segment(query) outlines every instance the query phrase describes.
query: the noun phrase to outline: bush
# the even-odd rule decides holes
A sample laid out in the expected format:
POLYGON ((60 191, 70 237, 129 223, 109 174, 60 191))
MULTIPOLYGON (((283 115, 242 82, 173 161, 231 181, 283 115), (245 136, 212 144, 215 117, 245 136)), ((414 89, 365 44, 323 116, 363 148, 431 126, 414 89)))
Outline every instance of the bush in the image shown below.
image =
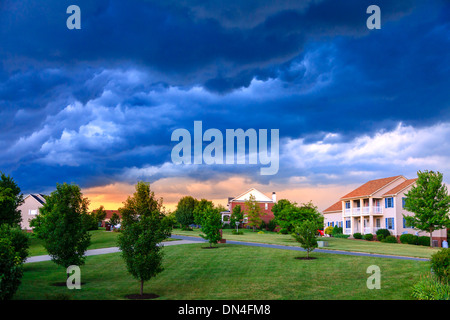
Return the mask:
POLYGON ((350 237, 350 235, 344 234, 338 234, 333 237, 338 238, 345 238, 346 239, 350 237))
POLYGON ((434 273, 439 280, 443 282, 448 284, 450 279, 450 249, 448 248, 443 248, 431 256, 431 267, 434 273))
POLYGON ((231 225, 228 223, 224 223, 223 222, 222 229, 231 229, 231 225))
POLYGON ((431 275, 427 275, 421 279, 418 283, 413 286, 413 290, 412 295, 415 298, 419 300, 450 300, 450 286, 448 283, 444 283, 440 281, 435 277, 431 275))
POLYGON ((376 236, 378 241, 383 241, 384 237, 385 238, 383 234, 378 235, 376 236))
POLYGON ((279 232, 279 233, 284 234, 288 234, 288 230, 286 228, 282 228, 279 232))
POLYGON ((419 237, 412 234, 402 234, 400 237, 400 242, 406 244, 410 244, 417 245, 418 238, 419 237))
POLYGON ((260 231, 261 230, 265 230, 267 227, 267 225, 263 220, 259 226, 260 231))
POLYGON ((332 231, 332 235, 334 236, 340 234, 344 233, 343 232, 343 228, 341 227, 335 226, 332 231))
POLYGON ((257 234, 265 234, 264 231, 258 231, 257 234))
POLYGON ((272 231, 272 232, 276 229, 277 225, 275 219, 272 219, 268 222, 267 227, 268 231, 272 231))
POLYGON ((231 234, 238 235, 242 235, 245 233, 242 231, 236 231, 234 228, 231 232, 233 233, 231 234))
POLYGON ((391 235, 390 231, 387 229, 379 229, 376 231, 377 239, 379 239, 381 242, 380 237, 381 235, 381 239, 387 238, 386 237, 391 235))
POLYGON ((362 234, 360 233, 354 233, 353 235, 354 239, 362 239, 362 234))
POLYGON ((417 245, 418 244, 419 245, 426 246, 430 246, 430 237, 426 236, 422 236, 418 237, 417 245))
POLYGON ((398 243, 397 238, 394 236, 390 235, 386 237, 382 240, 381 241, 381 242, 390 243, 398 243))
POLYGON ((371 241, 373 240, 373 234, 365 234, 364 236, 364 240, 371 241))
POLYGON ((330 226, 328 226, 324 231, 324 233, 328 235, 332 235, 334 227, 330 226))

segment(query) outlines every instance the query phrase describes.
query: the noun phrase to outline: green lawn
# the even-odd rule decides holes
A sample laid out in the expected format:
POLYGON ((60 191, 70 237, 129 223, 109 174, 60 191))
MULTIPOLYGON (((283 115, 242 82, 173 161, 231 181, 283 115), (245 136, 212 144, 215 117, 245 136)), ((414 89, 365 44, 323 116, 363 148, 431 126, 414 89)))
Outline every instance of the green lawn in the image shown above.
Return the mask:
MULTIPOLYGON (((292 299, 410 299, 411 287, 418 280, 420 275, 429 271, 429 263, 425 262, 379 258, 347 256, 313 252, 314 260, 299 260, 294 257, 305 256, 304 252, 255 247, 221 244, 218 249, 202 249, 203 244, 194 244, 169 246, 164 249, 166 253, 164 262, 165 270, 155 278, 146 283, 144 292, 157 294, 163 299, 292 299), (381 270, 381 290, 369 290, 366 286, 367 279, 370 275, 365 272, 370 265, 378 265, 381 270)), ((69 290, 65 287, 55 287, 50 283, 65 281, 65 270, 51 262, 25 263, 22 283, 14 299, 53 299, 64 293, 75 299, 123 299, 126 294, 138 293, 139 285, 127 272, 119 253, 87 257, 85 266, 81 268, 81 281, 85 283, 80 290, 69 290)))
MULTIPOLYGON (((91 244, 88 249, 95 249, 113 247, 117 246, 117 240, 118 232, 113 232, 105 231, 103 227, 98 230, 88 231, 91 235, 91 244)), ((38 239, 31 233, 31 238, 29 252, 29 256, 47 255, 47 252, 43 245, 42 240, 38 239)))
MULTIPOLYGON (((398 244, 384 243, 376 241, 372 241, 326 237, 325 237, 320 239, 328 242, 329 246, 323 249, 350 251, 370 253, 392 255, 426 258, 430 258, 431 255, 440 249, 434 248, 397 243, 398 244)), ((294 246, 299 246, 292 236, 288 235, 279 234, 275 232, 270 232, 264 231, 264 234, 260 234, 247 229, 241 229, 245 233, 242 235, 234 235, 231 233, 232 229, 223 229, 223 238, 236 241, 254 242, 281 245, 294 246)), ((183 231, 180 229, 173 229, 172 234, 175 234, 187 236, 199 236, 202 230, 196 229, 192 231, 183 231)))

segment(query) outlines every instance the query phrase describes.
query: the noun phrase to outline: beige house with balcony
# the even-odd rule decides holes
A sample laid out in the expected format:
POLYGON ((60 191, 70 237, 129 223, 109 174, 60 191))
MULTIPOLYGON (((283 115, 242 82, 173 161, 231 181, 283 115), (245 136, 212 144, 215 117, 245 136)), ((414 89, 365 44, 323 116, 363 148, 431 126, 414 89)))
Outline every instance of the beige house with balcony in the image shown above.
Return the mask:
POLYGON ((30 221, 35 218, 38 213, 39 215, 39 209, 45 204, 46 200, 42 194, 28 194, 24 199, 24 203, 17 209, 21 211, 22 220, 21 225, 21 229, 29 231, 33 228, 30 227, 30 221))
MULTIPOLYGON (((429 236, 429 233, 423 232, 406 226, 403 215, 412 215, 412 213, 405 210, 404 205, 405 195, 415 183, 417 179, 408 179, 401 175, 397 176, 373 180, 369 181, 347 194, 341 197, 339 201, 323 211, 325 228, 329 226, 337 226, 342 227, 344 234, 353 235, 354 233, 369 234, 375 234, 378 229, 388 229, 392 234, 398 238, 405 233, 415 234, 420 236, 424 235, 429 236)), ((433 231, 433 240, 437 240, 440 247, 442 241, 447 239, 446 229, 433 231)))

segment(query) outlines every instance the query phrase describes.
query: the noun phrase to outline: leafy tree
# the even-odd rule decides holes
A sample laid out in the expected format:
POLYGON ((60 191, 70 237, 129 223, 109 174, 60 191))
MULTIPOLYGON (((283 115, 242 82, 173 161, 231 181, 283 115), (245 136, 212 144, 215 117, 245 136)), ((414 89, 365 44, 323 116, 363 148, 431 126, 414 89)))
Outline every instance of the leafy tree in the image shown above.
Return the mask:
POLYGON ((245 213, 247 214, 248 224, 251 227, 253 227, 253 231, 256 231, 256 227, 260 225, 262 221, 262 217, 263 213, 259 204, 255 199, 254 195, 250 195, 248 200, 245 201, 245 206, 246 210, 245 213))
POLYGON ((244 213, 240 205, 237 205, 233 208, 232 213, 230 219, 230 223, 231 227, 236 227, 236 222, 242 222, 244 218, 244 213))
POLYGON ((183 229, 187 229, 190 225, 194 223, 194 210, 197 203, 197 200, 191 196, 186 196, 182 198, 181 198, 178 203, 175 215, 178 223, 182 226, 183 229))
POLYGON ((19 187, 13 179, 8 175, 7 177, 4 173, 0 173, 0 224, 6 223, 12 226, 20 225, 22 219, 20 210, 17 209, 23 202, 23 195, 19 187))
POLYGON ((120 219, 119 215, 115 212, 114 212, 111 217, 109 221, 110 224, 114 227, 120 223, 120 219))
POLYGON ((430 232, 430 246, 432 246, 432 231, 450 227, 450 219, 448 214, 450 207, 450 196, 448 195, 447 188, 443 182, 443 176, 441 172, 427 171, 418 171, 418 178, 416 183, 406 195, 405 205, 405 209, 413 213, 413 216, 403 215, 406 221, 407 225, 423 231, 430 232))
POLYGON ((82 219, 84 227, 84 229, 89 231, 94 230, 98 230, 98 223, 97 219, 94 214, 91 214, 87 212, 82 214, 82 219))
POLYGON ((19 287, 23 273, 23 264, 28 254, 29 240, 29 236, 17 226, 13 227, 5 223, 5 224, 0 225, 0 300, 11 299, 19 287))
POLYGON ((222 237, 220 231, 222 227, 221 215, 219 209, 209 206, 205 206, 204 210, 202 214, 202 222, 201 220, 202 229, 201 229, 204 234, 199 235, 204 239, 209 241, 210 247, 212 247, 212 244, 217 243, 222 237))
POLYGON ((140 281, 140 295, 143 295, 144 282, 149 280, 164 270, 162 263, 163 257, 163 248, 162 241, 169 237, 171 229, 169 219, 162 213, 163 209, 162 204, 163 199, 156 199, 153 191, 150 190, 150 184, 143 182, 137 182, 135 193, 125 201, 123 207, 119 209, 122 215, 122 231, 118 238, 118 244, 127 267, 128 272, 135 278, 140 281))
POLYGON ((317 221, 311 220, 306 220, 300 224, 295 227, 294 233, 291 233, 295 240, 301 244, 301 247, 305 249, 307 253, 307 259, 309 259, 309 253, 315 249, 318 245, 316 237, 316 234, 318 227, 317 221))
POLYGON ((277 223, 282 229, 286 229, 288 233, 292 233, 296 226, 304 221, 309 220, 315 221, 319 225, 323 225, 323 219, 316 206, 311 202, 305 203, 299 206, 294 202, 292 203, 287 200, 281 199, 272 209, 273 213, 277 223))
POLYGON ((90 235, 87 231, 83 222, 83 215, 87 214, 89 200, 83 196, 78 185, 65 183, 63 184, 57 184, 56 190, 46 197, 46 202, 40 209, 40 214, 30 222, 37 237, 43 240, 44 246, 54 262, 58 265, 62 266, 67 269, 71 265, 82 266, 85 261, 85 252, 90 244, 90 235))
POLYGON ((101 205, 98 209, 94 210, 93 210, 92 214, 95 218, 98 224, 100 224, 105 218, 107 213, 106 212, 103 205, 101 205))
POLYGON ((193 214, 194 216, 194 220, 195 224, 200 225, 201 225, 203 229, 203 223, 207 210, 210 209, 214 208, 214 205, 212 201, 209 201, 205 199, 201 199, 201 200, 196 202, 193 214))

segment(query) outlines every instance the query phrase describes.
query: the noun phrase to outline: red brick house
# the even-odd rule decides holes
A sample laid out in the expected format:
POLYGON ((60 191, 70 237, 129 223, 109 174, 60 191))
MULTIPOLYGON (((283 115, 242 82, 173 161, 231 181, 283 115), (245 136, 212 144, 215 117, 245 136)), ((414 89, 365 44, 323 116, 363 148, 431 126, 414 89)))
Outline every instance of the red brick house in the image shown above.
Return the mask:
POLYGON ((268 197, 261 192, 254 188, 252 188, 234 198, 228 198, 228 211, 222 212, 222 220, 224 223, 228 223, 232 212, 234 208, 239 204, 244 212, 244 226, 247 222, 245 212, 246 210, 245 201, 249 199, 250 195, 254 196, 260 207, 263 214, 261 217, 264 222, 267 223, 275 217, 272 212, 272 208, 276 202, 276 194, 274 191, 272 194, 272 198, 268 197))
POLYGON ((102 222, 102 227, 105 227, 105 224, 108 223, 113 214, 115 213, 119 216, 120 220, 122 218, 120 212, 117 210, 104 210, 106 211, 106 215, 102 222))

